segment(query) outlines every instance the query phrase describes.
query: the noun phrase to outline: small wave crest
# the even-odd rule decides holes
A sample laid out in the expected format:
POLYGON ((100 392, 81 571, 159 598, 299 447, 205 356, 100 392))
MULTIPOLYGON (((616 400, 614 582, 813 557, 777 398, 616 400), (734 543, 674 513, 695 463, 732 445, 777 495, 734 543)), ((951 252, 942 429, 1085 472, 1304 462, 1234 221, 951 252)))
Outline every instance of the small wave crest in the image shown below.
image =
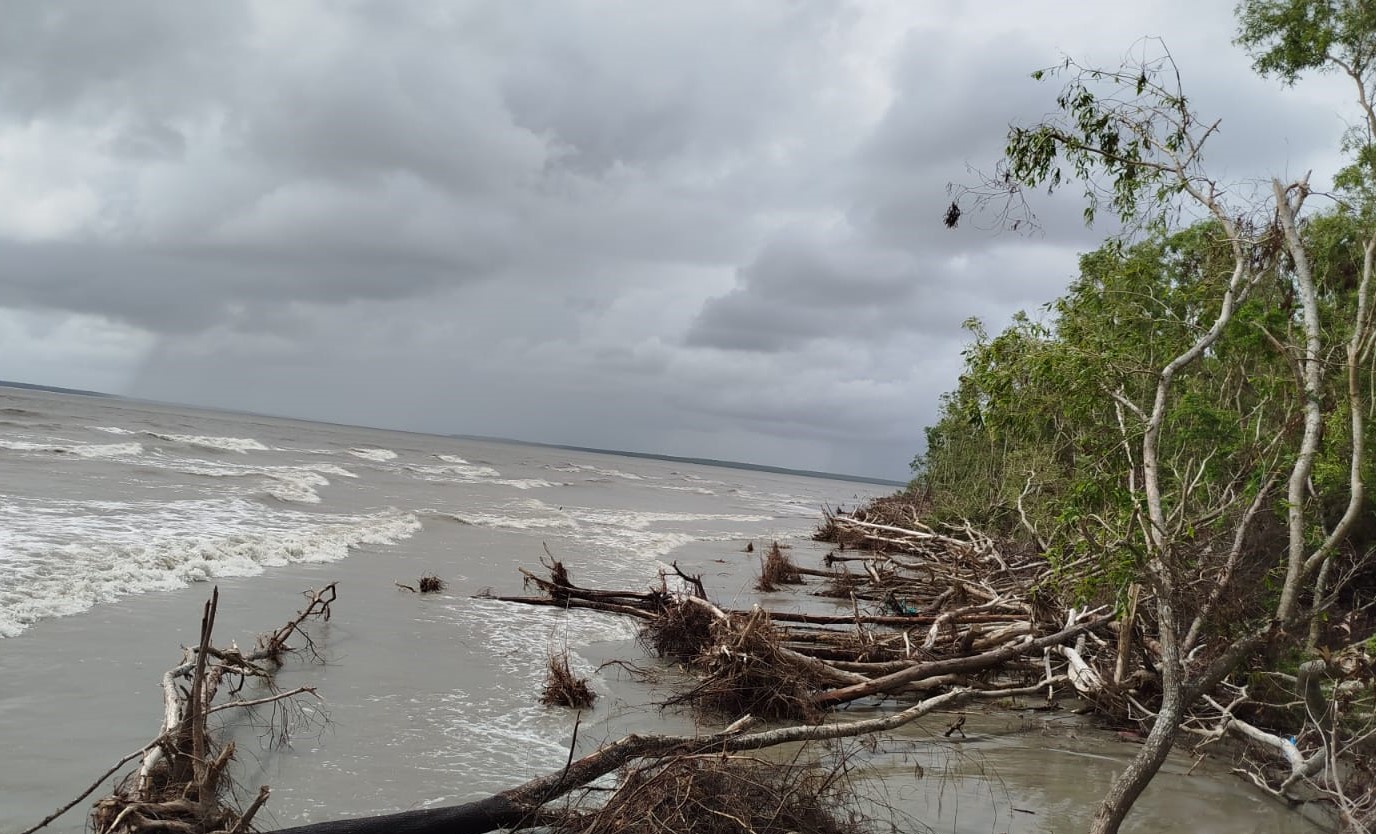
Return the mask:
POLYGON ((57 454, 69 454, 84 458, 103 458, 130 457, 142 454, 144 450, 142 444, 135 442, 111 444, 66 444, 38 443, 23 441, 8 441, 0 440, 0 449, 7 449, 12 451, 57 454))
POLYGON ((207 450, 246 453, 252 451, 272 451, 269 447, 252 438, 207 436, 174 434, 166 434, 154 432, 145 432, 150 436, 164 441, 183 444, 207 450))
POLYGON ((654 488, 671 491, 676 491, 708 496, 712 496, 717 494, 712 490, 704 487, 686 486, 678 486, 666 484, 656 484, 654 488))
POLYGON ((517 489, 525 490, 539 488, 548 488, 564 485, 541 479, 502 479, 494 481, 492 483, 513 487, 517 489))
POLYGON ((444 461, 444 465, 423 464, 407 465, 406 469, 424 480, 457 483, 477 483, 501 477, 501 473, 492 467, 470 463, 462 458, 450 455, 435 455, 439 460, 444 461))
POLYGON ((308 470, 302 471, 289 471, 269 473, 269 484, 266 490, 267 494, 280 501, 316 504, 321 503, 321 497, 314 487, 329 485, 329 480, 322 475, 308 470))
POLYGON ((314 464, 269 466, 247 465, 224 461, 176 458, 162 458, 155 465, 180 473, 212 478, 262 477, 261 490, 271 497, 284 502, 318 504, 322 499, 314 488, 331 485, 327 476, 358 478, 356 474, 339 465, 320 463, 314 464))
POLYGON ((349 448, 347 453, 356 457, 374 462, 385 462, 396 459, 398 455, 395 451, 383 448, 349 448))
POLYGON ((468 525, 500 529, 517 530, 572 530, 578 527, 577 522, 565 515, 540 515, 520 516, 478 512, 454 513, 436 510, 420 511, 423 516, 433 517, 468 525))
MULTIPOLYGON (((617 478, 634 481, 640 481, 645 480, 643 476, 621 470, 600 468, 595 466, 565 462, 557 465, 549 465, 545 468, 555 471, 571 473, 591 473, 608 478, 617 478)), ((597 478, 590 478, 589 480, 602 480, 597 478)))

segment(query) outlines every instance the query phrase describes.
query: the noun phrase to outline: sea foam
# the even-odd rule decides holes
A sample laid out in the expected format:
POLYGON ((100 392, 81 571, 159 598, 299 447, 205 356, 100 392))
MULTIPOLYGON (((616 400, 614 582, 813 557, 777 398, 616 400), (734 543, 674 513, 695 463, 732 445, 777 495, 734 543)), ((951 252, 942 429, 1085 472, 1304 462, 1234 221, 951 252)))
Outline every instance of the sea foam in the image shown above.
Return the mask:
POLYGON ((501 473, 492 467, 474 464, 456 456, 448 455, 435 455, 440 460, 445 461, 445 465, 423 464, 406 465, 407 470, 427 481, 461 483, 477 483, 501 477, 501 473))
POLYGON ((129 457, 142 454, 144 450, 142 444, 135 442, 111 444, 51 443, 38 443, 26 441, 8 441, 0 440, 0 449, 7 449, 12 451, 55 454, 69 454, 85 458, 102 458, 129 457))
POLYGON ((173 589, 219 577, 257 575, 268 567, 304 562, 332 562, 343 558, 358 546, 394 544, 421 529, 416 514, 392 510, 357 516, 309 514, 291 510, 265 510, 262 505, 241 498, 163 502, 48 502, 41 508, 16 500, 0 504, 0 636, 15 636, 37 619, 73 614, 135 593, 173 589))
POLYGON ((203 449, 214 451, 224 451, 242 453, 253 451, 271 451, 270 447, 253 438, 168 434, 153 432, 145 432, 149 436, 169 442, 184 444, 203 449))
POLYGON ((395 451, 383 448, 351 448, 347 450, 348 454, 352 455, 359 458, 375 462, 385 462, 396 459, 398 455, 395 451))

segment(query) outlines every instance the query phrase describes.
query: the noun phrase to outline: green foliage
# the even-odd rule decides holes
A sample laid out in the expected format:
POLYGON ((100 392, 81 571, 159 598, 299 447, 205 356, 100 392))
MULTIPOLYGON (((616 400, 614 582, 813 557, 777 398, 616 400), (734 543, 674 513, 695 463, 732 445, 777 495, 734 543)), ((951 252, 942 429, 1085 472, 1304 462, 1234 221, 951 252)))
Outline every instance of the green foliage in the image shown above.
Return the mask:
MULTIPOLYGON (((1064 295, 1033 316, 1020 313, 1006 330, 992 335, 977 321, 966 322, 973 338, 957 388, 942 398, 939 420, 927 430, 927 450, 913 461, 915 480, 943 520, 968 519, 998 532, 1035 539, 1057 565, 1096 564, 1090 584, 1074 590, 1087 596, 1140 577, 1147 561, 1176 570, 1191 587, 1208 587, 1204 565, 1228 550, 1239 519, 1265 483, 1282 484, 1300 456, 1306 406, 1302 368, 1308 336, 1298 280, 1274 205, 1237 200, 1202 167, 1202 149, 1219 125, 1194 115, 1168 51, 1161 44, 1156 54, 1107 71, 1067 61, 1033 73, 1034 79, 1062 83, 1055 113, 1036 125, 1011 127, 999 173, 974 194, 977 202, 1003 196, 1015 204, 1031 189, 1084 188, 1086 222, 1108 207, 1128 232, 1080 258, 1079 275, 1064 295), (1143 447, 1152 449, 1159 525, 1148 531, 1143 447)), ((1351 337, 1365 246, 1376 227, 1376 112, 1366 106, 1341 143, 1349 165, 1335 176, 1340 198, 1325 214, 1301 213, 1297 230, 1318 289, 1323 430, 1303 501, 1303 540, 1320 542, 1349 503, 1353 441, 1342 347, 1351 337)), ((1291 84, 1308 71, 1342 71, 1358 84, 1365 103, 1376 88, 1376 3, 1371 0, 1244 0, 1238 7, 1239 37, 1260 72, 1291 84)), ((1286 549, 1283 525, 1289 522, 1281 488, 1263 502, 1257 527, 1278 540, 1253 542, 1257 563, 1245 565, 1257 594, 1286 549)), ((1370 359, 1358 370, 1360 390, 1375 391, 1370 359)), ((1287 191, 1303 204, 1307 181, 1287 191)))
MULTIPOLYGON (((1376 4, 1368 0, 1244 0, 1237 8, 1240 27, 1236 42, 1247 50, 1258 73, 1279 78, 1287 85, 1293 85, 1307 72, 1341 72, 1370 87, 1376 67, 1376 4)), ((1362 193, 1369 204, 1376 181, 1376 153, 1370 121, 1364 120, 1364 124, 1351 130, 1343 139, 1342 149, 1351 161, 1334 176, 1335 186, 1350 194, 1362 193)))
POLYGON ((1359 75, 1365 75, 1376 55, 1376 6, 1368 0, 1244 0, 1237 8, 1240 32, 1236 42, 1247 50, 1254 60, 1254 67, 1259 74, 1277 76, 1291 86, 1307 71, 1330 71, 1338 67, 1333 59, 1339 59, 1359 75))
MULTIPOLYGON (((956 389, 943 397, 938 421, 927 429, 927 450, 914 461, 915 485, 929 494, 939 520, 968 519, 1000 533, 1030 538, 1023 516, 1049 545, 1052 562, 1069 565, 1090 556, 1099 562, 1096 584, 1070 589, 1083 598, 1140 578, 1144 555, 1140 541, 1142 420, 1115 397, 1147 411, 1162 367, 1186 348, 1215 315, 1231 265, 1229 244, 1218 224, 1207 221, 1172 234, 1158 232, 1131 246, 1115 240, 1081 257, 1079 276, 1039 319, 1020 313, 1004 331, 991 336, 977 320, 966 323, 973 337, 956 389)), ((1208 522, 1184 529, 1177 543, 1182 549, 1205 548, 1229 531, 1227 514, 1211 514, 1210 508, 1228 503, 1226 496, 1255 496, 1262 472, 1285 465, 1298 432, 1299 395, 1285 343, 1293 342, 1296 316, 1288 271, 1283 268, 1240 307, 1215 347, 1175 377, 1161 442, 1163 488, 1169 505, 1208 522)), ((1335 212, 1313 217, 1303 229, 1324 289, 1325 320, 1340 341, 1362 255, 1352 214, 1335 212)), ((1346 411, 1334 406, 1313 478, 1319 525, 1347 499, 1346 411)), ((1233 499, 1234 516, 1247 501, 1233 499)))
POLYGON ((1114 71, 1082 68, 1068 59, 1061 66, 1032 73, 1036 81, 1071 76, 1056 101, 1062 115, 1030 127, 1011 126, 1005 151, 1004 186, 1055 189, 1074 181, 1084 186, 1086 224, 1092 224, 1105 198, 1119 219, 1134 224, 1147 221, 1163 227, 1161 209, 1169 208, 1187 185, 1178 174, 1197 162, 1198 143, 1190 134, 1196 123, 1183 92, 1171 86, 1175 68, 1167 54, 1159 59, 1114 71))

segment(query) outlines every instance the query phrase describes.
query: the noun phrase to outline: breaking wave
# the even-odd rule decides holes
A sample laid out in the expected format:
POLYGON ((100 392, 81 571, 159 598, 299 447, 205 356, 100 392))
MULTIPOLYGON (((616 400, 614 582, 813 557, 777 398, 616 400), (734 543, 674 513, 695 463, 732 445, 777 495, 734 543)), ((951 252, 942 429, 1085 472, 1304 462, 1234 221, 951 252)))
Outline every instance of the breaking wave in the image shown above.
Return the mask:
POLYGON ((375 462, 385 462, 396 459, 399 455, 394 451, 383 448, 351 448, 347 450, 348 454, 352 455, 359 458, 375 462))
POLYGON ((178 588, 219 577, 257 575, 269 567, 305 562, 334 562, 363 545, 393 545, 421 529, 415 514, 393 509, 362 516, 311 514, 286 509, 267 512, 257 502, 237 499, 160 502, 47 502, 43 513, 21 501, 0 502, 0 555, 4 568, 0 585, 0 637, 14 637, 38 619, 74 614, 137 593, 178 588))
POLYGON ((246 453, 252 451, 272 451, 269 447, 252 438, 207 436, 172 434, 166 434, 154 432, 145 432, 149 436, 169 442, 179 443, 207 450, 246 453))
POLYGON ((462 458, 450 455, 435 455, 439 460, 444 461, 445 465, 423 464, 408 465, 404 468, 425 480, 441 482, 462 483, 477 483, 501 477, 501 473, 492 467, 473 464, 462 458))
POLYGON ((111 444, 66 444, 38 443, 22 441, 8 441, 0 440, 0 449, 7 449, 13 451, 55 454, 69 454, 84 458, 105 458, 130 457, 142 454, 144 450, 142 444, 135 442, 111 444))
MULTIPOLYGON (((569 463, 565 463, 557 465, 549 465, 545 468, 555 471, 570 473, 590 473, 608 478, 619 478, 624 480, 639 481, 646 480, 643 476, 615 469, 607 469, 589 465, 569 463)), ((590 478, 589 480, 602 480, 597 478, 590 478)))

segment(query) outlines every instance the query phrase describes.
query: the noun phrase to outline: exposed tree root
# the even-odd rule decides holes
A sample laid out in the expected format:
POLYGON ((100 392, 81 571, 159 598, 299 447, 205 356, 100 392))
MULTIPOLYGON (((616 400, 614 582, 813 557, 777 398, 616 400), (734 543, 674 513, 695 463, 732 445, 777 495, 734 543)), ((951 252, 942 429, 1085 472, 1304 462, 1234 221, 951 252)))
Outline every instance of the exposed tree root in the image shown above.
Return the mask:
POLYGON ((700 834, 859 834, 867 829, 844 813, 850 798, 836 771, 813 766, 774 763, 736 755, 676 755, 627 770, 609 802, 594 811, 568 813, 551 827, 557 834, 661 834, 665 832, 694 832, 700 834))
POLYGON ((431 593, 442 592, 448 586, 445 582, 437 576, 431 575, 427 575, 420 578, 418 582, 415 586, 398 582, 393 583, 399 588, 414 593, 426 594, 431 593))
POLYGON ((596 699, 596 693, 591 689, 588 679, 575 675, 569 666, 569 654, 565 651, 560 653, 551 653, 548 659, 548 672, 541 696, 541 703, 551 706, 561 706, 577 709, 585 709, 591 707, 596 699))
POLYGON ((803 584, 802 576, 798 568, 783 552, 776 540, 762 558, 760 576, 756 586, 757 590, 768 592, 777 591, 780 585, 796 585, 803 584))
POLYGON ((233 742, 220 743, 209 730, 208 717, 215 712, 271 705, 279 709, 301 694, 314 694, 314 689, 306 686, 283 692, 271 690, 271 671, 292 648, 286 642, 296 635, 312 653, 315 645, 301 628, 307 619, 327 620, 337 591, 333 582, 320 591, 307 592, 308 605, 283 627, 259 638, 257 650, 246 653, 235 647, 220 650, 210 643, 219 602, 218 587, 205 606, 198 645, 186 651, 186 660, 163 675, 164 715, 160 736, 110 769, 84 793, 23 834, 29 834, 44 827, 91 794, 122 766, 137 758, 142 764, 121 780, 111 794, 97 801, 91 814, 91 829, 99 834, 148 834, 153 831, 177 834, 236 834, 249 830, 255 815, 270 796, 267 786, 258 789, 248 806, 239 811, 231 801, 232 787, 227 771, 236 751, 233 742), (270 694, 254 699, 239 698, 216 704, 215 699, 225 684, 237 695, 250 677, 268 684, 270 694))
POLYGON ((713 642, 712 627, 715 618, 710 611, 682 597, 669 597, 664 600, 661 608, 645 625, 638 639, 642 646, 662 658, 670 658, 691 663, 709 649, 713 642))
POLYGON ((695 665, 704 675, 702 682, 687 692, 673 698, 669 703, 687 703, 706 713, 732 718, 746 714, 769 720, 818 721, 823 714, 813 702, 812 693, 824 682, 817 679, 814 669, 797 661, 795 653, 787 653, 781 649, 778 635, 764 610, 758 608, 748 614, 714 618, 710 628, 712 646, 698 655, 695 665))

